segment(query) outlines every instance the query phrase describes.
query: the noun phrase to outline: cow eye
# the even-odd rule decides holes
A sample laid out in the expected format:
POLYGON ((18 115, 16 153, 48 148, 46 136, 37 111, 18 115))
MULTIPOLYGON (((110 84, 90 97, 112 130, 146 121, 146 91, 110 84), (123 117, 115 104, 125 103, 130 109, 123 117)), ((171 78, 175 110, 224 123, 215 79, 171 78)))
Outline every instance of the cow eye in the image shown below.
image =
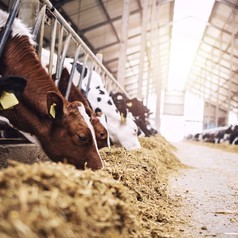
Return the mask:
POLYGON ((78 135, 79 140, 83 143, 85 143, 83 144, 87 143, 87 137, 84 135, 78 135))
POLYGON ((100 132, 100 134, 99 134, 101 138, 104 138, 105 137, 105 133, 104 132, 100 132))

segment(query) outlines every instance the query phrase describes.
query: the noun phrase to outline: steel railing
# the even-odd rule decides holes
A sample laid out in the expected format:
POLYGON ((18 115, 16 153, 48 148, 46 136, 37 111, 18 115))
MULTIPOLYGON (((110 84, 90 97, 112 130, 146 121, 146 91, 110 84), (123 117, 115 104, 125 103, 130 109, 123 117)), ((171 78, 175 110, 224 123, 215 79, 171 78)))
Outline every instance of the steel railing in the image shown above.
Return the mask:
POLYGON ((81 88, 82 79, 86 66, 89 71, 89 78, 87 87, 86 91, 86 95, 92 79, 92 71, 94 70, 99 73, 101 77, 105 87, 108 91, 121 92, 125 94, 129 98, 130 98, 128 94, 109 71, 103 64, 100 60, 90 49, 74 30, 63 17, 54 7, 50 1, 46 0, 39 0, 41 3, 41 9, 40 9, 33 33, 38 36, 38 53, 41 57, 41 50, 44 45, 44 41, 45 29, 46 21, 50 28, 50 55, 48 72, 52 75, 53 55, 57 52, 56 80, 56 82, 59 82, 65 58, 69 49, 70 45, 74 44, 76 49, 75 52, 74 57, 72 57, 74 60, 72 69, 70 73, 70 78, 68 86, 65 97, 68 99, 69 94, 71 86, 76 63, 79 61, 83 64, 83 67, 79 82, 78 87, 81 88), (57 44, 57 50, 55 49, 57 44))

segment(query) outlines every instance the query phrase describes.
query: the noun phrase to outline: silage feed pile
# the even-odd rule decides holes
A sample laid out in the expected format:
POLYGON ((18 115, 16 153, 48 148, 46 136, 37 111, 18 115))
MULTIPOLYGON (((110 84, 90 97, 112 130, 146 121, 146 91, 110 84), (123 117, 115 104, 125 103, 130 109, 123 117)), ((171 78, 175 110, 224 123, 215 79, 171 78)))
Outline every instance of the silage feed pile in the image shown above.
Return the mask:
POLYGON ((171 222, 170 220, 174 216, 166 190, 168 174, 181 166, 179 162, 171 153, 172 147, 160 136, 140 139, 142 147, 140 150, 128 152, 121 148, 105 148, 99 151, 105 163, 105 169, 94 172, 90 170, 78 171, 73 166, 48 162, 35 163, 32 165, 13 163, 11 167, 0 171, 0 238, 21 237, 29 237, 33 238, 38 237, 67 238, 115 237, 166 237, 164 227, 171 222))

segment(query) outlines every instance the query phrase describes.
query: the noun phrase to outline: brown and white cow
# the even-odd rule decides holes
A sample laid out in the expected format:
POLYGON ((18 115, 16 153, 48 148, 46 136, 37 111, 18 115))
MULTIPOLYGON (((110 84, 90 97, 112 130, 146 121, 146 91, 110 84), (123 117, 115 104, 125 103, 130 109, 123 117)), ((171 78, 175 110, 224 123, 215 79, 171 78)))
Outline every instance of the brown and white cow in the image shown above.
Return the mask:
MULTIPOLYGON (((8 120, 11 125, 21 131, 29 134, 37 139, 42 148, 52 161, 65 161, 74 165, 78 168, 82 169, 86 166, 94 170, 104 167, 95 142, 95 135, 84 107, 81 102, 75 101, 71 103, 65 100, 57 88, 52 80, 42 66, 40 61, 34 50, 28 29, 18 20, 14 21, 12 33, 0 59, 0 73, 2 76, 9 75, 18 75, 25 78, 27 82, 23 95, 19 102, 15 107, 5 110, 0 111, 1 117, 8 120)), ((0 11, 0 32, 6 23, 7 13, 0 11)))
MULTIPOLYGON (((70 101, 68 102, 76 101, 80 101, 84 104, 86 111, 90 118, 90 121, 95 131, 97 144, 98 148, 100 149, 104 147, 110 147, 109 137, 108 132, 106 126, 106 122, 103 122, 102 118, 102 115, 96 115, 96 114, 91 108, 88 102, 81 91, 73 84, 72 83, 68 100, 70 101)), ((62 94, 65 95, 69 80, 70 75, 66 67, 62 71, 62 72, 58 87, 62 94)))

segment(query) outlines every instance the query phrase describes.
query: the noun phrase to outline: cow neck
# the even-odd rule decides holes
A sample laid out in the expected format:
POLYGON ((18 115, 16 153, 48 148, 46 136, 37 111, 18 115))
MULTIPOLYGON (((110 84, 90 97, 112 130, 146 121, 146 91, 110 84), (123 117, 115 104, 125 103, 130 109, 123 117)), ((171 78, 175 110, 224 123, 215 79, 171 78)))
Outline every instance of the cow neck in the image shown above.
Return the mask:
POLYGON ((33 47, 30 43, 28 36, 15 36, 9 40, 4 50, 3 55, 0 60, 0 74, 5 75, 16 75, 24 77, 27 81, 25 89, 19 105, 18 105, 12 110, 1 111, 1 115, 9 119, 10 123, 16 128, 23 131, 31 134, 43 139, 43 143, 45 143, 48 137, 48 133, 52 125, 52 119, 48 116, 47 101, 47 91, 52 91, 59 92, 54 83, 41 65, 41 63, 37 56, 33 47))
POLYGON ((14 109, 1 111, 1 115, 9 120, 10 124, 16 129, 26 133, 28 133, 35 136, 40 140, 42 145, 42 143, 41 139, 45 140, 43 142, 47 142, 46 141, 49 136, 48 134, 50 130, 51 132, 52 123, 51 119, 48 117, 49 118, 44 118, 40 117, 26 107, 22 104, 18 104, 14 109))
POLYGON ((3 67, 1 67, 5 74, 22 76, 27 80, 27 84, 23 95, 23 99, 26 104, 37 113, 45 115, 48 114, 47 107, 46 95, 47 91, 55 91, 59 92, 50 77, 44 69, 41 64, 40 60, 36 54, 34 49, 29 40, 28 36, 15 36, 10 39, 4 51, 3 58, 2 56, 3 67))

